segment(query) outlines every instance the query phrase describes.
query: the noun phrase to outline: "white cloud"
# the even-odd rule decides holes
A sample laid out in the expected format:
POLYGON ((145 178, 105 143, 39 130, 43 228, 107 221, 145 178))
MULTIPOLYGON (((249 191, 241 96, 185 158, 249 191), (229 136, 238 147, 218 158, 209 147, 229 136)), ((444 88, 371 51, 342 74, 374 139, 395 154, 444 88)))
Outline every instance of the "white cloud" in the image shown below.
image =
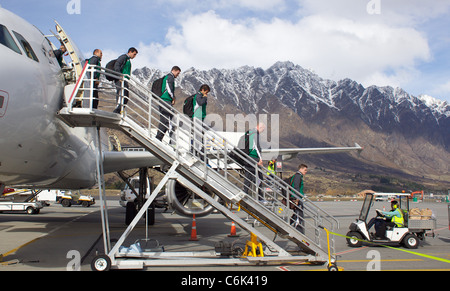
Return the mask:
POLYGON ((430 59, 430 51, 426 37, 414 29, 405 27, 395 27, 380 23, 358 21, 336 16, 317 14, 305 17, 296 22, 275 18, 269 21, 251 19, 235 21, 223 18, 213 11, 197 15, 189 15, 179 23, 180 28, 171 27, 166 37, 167 46, 155 43, 147 45, 141 43, 139 59, 134 62, 166 70, 176 64, 186 69, 192 67, 199 69, 224 68, 235 68, 246 65, 266 68, 278 61, 291 61, 306 68, 312 69, 321 76, 337 80, 348 77, 368 85, 400 84, 402 80, 408 77, 408 70, 415 74, 414 67, 418 61, 426 61, 430 59))

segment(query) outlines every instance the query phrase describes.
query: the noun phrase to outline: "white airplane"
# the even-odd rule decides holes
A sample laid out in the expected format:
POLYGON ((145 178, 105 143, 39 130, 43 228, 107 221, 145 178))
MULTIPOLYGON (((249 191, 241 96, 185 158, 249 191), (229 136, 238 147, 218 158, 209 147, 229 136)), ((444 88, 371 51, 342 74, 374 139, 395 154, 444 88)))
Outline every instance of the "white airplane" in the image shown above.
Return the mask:
MULTIPOLYGON (((75 190, 92 188, 97 184, 96 163, 97 148, 96 146, 97 132, 95 128, 71 128, 57 117, 57 112, 63 108, 64 89, 67 84, 64 74, 53 53, 54 48, 49 40, 37 28, 20 17, 0 7, 0 179, 0 194, 6 186, 39 189, 54 189, 75 190)), ((152 167, 160 165, 160 161, 148 152, 103 152, 104 173, 113 173, 129 169, 152 167)), ((300 149, 278 150, 282 155, 291 156, 305 152, 310 153, 335 152, 362 150, 360 146, 352 148, 318 149, 300 149)), ((82 54, 75 49, 76 57, 84 61, 82 54)), ((166 191, 170 195, 175 195, 175 185, 171 191, 166 191)))

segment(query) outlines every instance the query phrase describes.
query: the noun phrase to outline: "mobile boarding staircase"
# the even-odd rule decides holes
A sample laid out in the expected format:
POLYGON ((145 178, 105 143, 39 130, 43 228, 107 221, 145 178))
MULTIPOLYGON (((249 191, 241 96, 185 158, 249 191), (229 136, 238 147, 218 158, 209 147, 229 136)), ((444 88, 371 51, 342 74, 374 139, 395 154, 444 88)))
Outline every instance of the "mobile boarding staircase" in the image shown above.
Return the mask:
POLYGON ((72 86, 66 95, 66 105, 58 114, 63 121, 72 127, 93 127, 98 129, 98 168, 100 196, 104 195, 104 188, 100 134, 100 127, 120 130, 144 147, 164 164, 172 166, 153 193, 147 195, 145 204, 116 244, 111 248, 106 204, 102 198, 102 222, 106 255, 95 259, 96 269, 114 268, 118 269, 143 268, 149 266, 224 265, 273 264, 308 262, 334 264, 336 260, 334 253, 334 239, 328 240, 326 230, 334 231, 340 226, 337 220, 305 198, 289 185, 280 179, 267 176, 265 169, 261 168, 243 152, 202 122, 192 124, 191 119, 171 108, 148 88, 132 77, 116 73, 107 69, 86 64, 76 84, 72 86), (146 253, 127 255, 119 253, 120 248, 161 190, 170 179, 174 179, 195 193, 223 214, 265 245, 264 255, 224 258, 216 254, 182 253, 146 253), (170 139, 166 137, 162 142, 155 138, 160 124, 160 107, 174 112, 173 122, 179 126, 170 139), (221 198, 227 205, 234 204, 258 221, 269 230, 264 233, 245 220, 208 194, 205 189, 221 198), (291 241, 298 246, 298 252, 289 252, 276 241, 278 237, 291 241), (255 178, 247 181, 251 186, 247 195, 243 190, 245 186, 245 170, 255 178), (100 110, 93 108, 95 91, 100 93, 100 110), (292 196, 303 200, 303 207, 288 202, 292 196), (117 103, 116 99, 123 105, 121 114, 112 113, 117 103), (243 161, 254 166, 255 171, 239 165, 243 161), (262 191, 265 201, 260 203, 257 190, 262 191), (108 82, 106 76, 118 78, 116 82, 108 82), (275 239, 271 239, 265 234, 271 231, 275 234, 275 239), (211 149, 205 149, 205 140, 212 143, 211 149), (210 165, 214 160, 219 161, 214 167, 210 165), (300 232, 298 225, 304 226, 300 232), (129 98, 125 106, 124 99, 129 98))

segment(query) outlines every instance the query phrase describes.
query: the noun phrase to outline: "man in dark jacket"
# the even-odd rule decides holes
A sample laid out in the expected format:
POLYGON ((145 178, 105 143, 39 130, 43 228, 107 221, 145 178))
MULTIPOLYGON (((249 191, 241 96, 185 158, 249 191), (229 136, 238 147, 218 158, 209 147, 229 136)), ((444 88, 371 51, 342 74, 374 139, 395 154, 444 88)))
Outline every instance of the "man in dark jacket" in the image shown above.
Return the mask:
POLYGON ((165 102, 164 107, 160 105, 160 122, 158 132, 156 138, 161 141, 162 141, 167 131, 168 131, 171 138, 174 130, 171 123, 173 116, 172 109, 176 102, 175 91, 175 80, 181 72, 181 70, 178 66, 174 66, 169 74, 165 76, 162 86, 162 92, 161 99, 165 102))
POLYGON ((291 182, 291 186, 300 193, 300 197, 292 193, 291 198, 291 203, 297 206, 294 209, 295 214, 291 218, 291 224, 298 229, 301 233, 305 234, 304 223, 304 209, 303 200, 298 198, 304 198, 304 177, 308 171, 308 166, 304 164, 299 166, 299 169, 296 174, 292 177, 291 182))
POLYGON ((261 151, 260 138, 260 134, 264 132, 267 126, 263 123, 259 123, 255 129, 250 130, 246 132, 245 137, 245 147, 244 151, 249 157, 252 162, 251 164, 246 163, 244 167, 245 176, 244 187, 244 193, 249 194, 252 188, 252 185, 256 185, 258 192, 258 197, 261 202, 265 199, 261 195, 261 190, 259 187, 262 180, 263 179, 261 171, 257 171, 263 166, 263 161, 261 151))
POLYGON ((116 113, 120 113, 122 108, 122 96, 123 98, 123 105, 126 105, 128 103, 129 91, 129 83, 125 80, 129 80, 129 76, 131 76, 132 66, 130 61, 137 56, 138 52, 137 48, 129 48, 128 53, 121 56, 117 59, 114 67, 114 71, 125 75, 124 80, 118 80, 115 82, 117 89, 117 93, 116 102, 118 103, 117 108, 112 112, 116 113), (119 94, 122 92, 123 90, 123 94, 119 94))
POLYGON ((63 68, 65 65, 63 61, 64 59, 64 55, 67 51, 65 45, 61 44, 60 49, 56 50, 53 51, 54 54, 61 68, 63 68))
MULTIPOLYGON (((98 109, 99 99, 99 94, 98 89, 100 82, 100 74, 101 73, 98 72, 94 73, 94 80, 93 89, 94 87, 93 96, 93 109, 98 109)), ((93 53, 93 55, 88 61, 90 65, 101 67, 101 62, 103 55, 102 51, 100 49, 96 49, 93 53)), ((89 73, 87 78, 91 78, 90 73, 89 73)), ((91 86, 87 87, 90 88, 90 87, 91 86)))

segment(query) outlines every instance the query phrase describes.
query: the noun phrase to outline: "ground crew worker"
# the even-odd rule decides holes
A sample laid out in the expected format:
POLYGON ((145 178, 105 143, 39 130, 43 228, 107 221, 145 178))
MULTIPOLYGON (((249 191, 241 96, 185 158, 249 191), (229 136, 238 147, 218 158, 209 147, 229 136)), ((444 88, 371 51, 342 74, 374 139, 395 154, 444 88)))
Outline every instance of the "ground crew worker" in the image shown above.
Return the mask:
POLYGON ((378 220, 380 221, 376 226, 376 237, 382 239, 386 239, 385 234, 386 236, 386 232, 387 226, 394 227, 400 227, 398 228, 404 227, 405 222, 404 220, 403 211, 399 208, 399 204, 398 201, 393 201, 392 200, 391 205, 392 210, 390 212, 386 212, 378 210, 385 218, 382 220, 378 220))
POLYGON ((275 168, 276 160, 273 160, 269 161, 267 174, 268 176, 272 176, 274 177, 276 176, 276 172, 275 168))

